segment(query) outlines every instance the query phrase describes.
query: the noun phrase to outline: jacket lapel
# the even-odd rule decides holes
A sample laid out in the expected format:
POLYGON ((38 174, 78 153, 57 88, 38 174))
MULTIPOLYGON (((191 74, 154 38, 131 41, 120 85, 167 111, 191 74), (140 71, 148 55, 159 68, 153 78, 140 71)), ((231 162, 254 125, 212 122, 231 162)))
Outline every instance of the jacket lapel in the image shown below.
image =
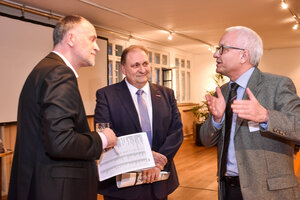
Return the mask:
POLYGON ((138 114, 133 101, 132 97, 125 81, 124 79, 120 84, 120 86, 118 89, 118 93, 119 99, 122 99, 121 103, 123 107, 125 107, 126 110, 129 118, 131 118, 131 120, 134 124, 137 130, 141 131, 142 130, 140 125, 139 120, 138 114))
POLYGON ((156 145, 155 144, 156 138, 157 137, 156 133, 158 132, 157 128, 157 121, 155 121, 160 119, 159 112, 159 108, 160 102, 162 98, 162 94, 161 93, 156 86, 150 83, 151 98, 152 104, 152 135, 153 133, 152 146, 156 145))
MULTIPOLYGON (((251 91, 254 95, 256 97, 261 88, 260 86, 262 81, 262 75, 261 71, 257 68, 256 67, 248 82, 247 86, 251 91)), ((237 133, 238 130, 242 123, 244 119, 237 117, 236 125, 235 129, 235 133, 237 133)), ((248 100, 249 98, 246 92, 245 90, 245 92, 242 99, 244 100, 248 100)))

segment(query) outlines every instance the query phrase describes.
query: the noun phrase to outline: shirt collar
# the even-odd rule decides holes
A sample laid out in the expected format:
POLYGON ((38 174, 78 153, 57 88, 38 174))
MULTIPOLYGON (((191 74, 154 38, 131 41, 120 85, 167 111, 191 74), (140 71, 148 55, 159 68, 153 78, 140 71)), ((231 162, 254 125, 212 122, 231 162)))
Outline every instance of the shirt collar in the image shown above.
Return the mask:
POLYGON ((56 51, 51 51, 54 53, 58 55, 65 63, 73 72, 75 75, 77 79, 79 76, 74 68, 71 64, 63 55, 56 51))
MULTIPOLYGON (((127 85, 132 96, 134 96, 139 89, 134 86, 127 81, 126 77, 125 76, 125 81, 127 85)), ((150 94, 150 86, 148 81, 141 90, 143 90, 146 95, 150 94)))
MULTIPOLYGON (((252 67, 249 69, 238 78, 235 82, 236 83, 240 86, 244 88, 246 88, 249 80, 255 68, 256 67, 252 67)), ((230 83, 232 82, 231 80, 230 83)))

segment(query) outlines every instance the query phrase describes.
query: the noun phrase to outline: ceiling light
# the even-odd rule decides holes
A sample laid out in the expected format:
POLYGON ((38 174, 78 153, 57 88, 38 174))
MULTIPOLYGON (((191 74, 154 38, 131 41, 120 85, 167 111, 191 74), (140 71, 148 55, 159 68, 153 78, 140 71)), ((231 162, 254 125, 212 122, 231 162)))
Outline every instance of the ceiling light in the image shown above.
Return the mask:
POLYGON ((299 28, 299 24, 297 22, 293 27, 294 30, 297 30, 299 28))
POLYGON ((212 48, 211 51, 213 54, 216 52, 216 48, 212 48))
POLYGON ((168 40, 172 40, 173 36, 172 37, 172 32, 170 32, 168 38, 168 40))
POLYGON ((283 9, 287 9, 288 8, 288 4, 284 2, 286 1, 282 0, 281 3, 282 10, 283 9))
POLYGON ((212 46, 208 46, 208 50, 213 53, 215 53, 215 50, 216 48, 212 46))

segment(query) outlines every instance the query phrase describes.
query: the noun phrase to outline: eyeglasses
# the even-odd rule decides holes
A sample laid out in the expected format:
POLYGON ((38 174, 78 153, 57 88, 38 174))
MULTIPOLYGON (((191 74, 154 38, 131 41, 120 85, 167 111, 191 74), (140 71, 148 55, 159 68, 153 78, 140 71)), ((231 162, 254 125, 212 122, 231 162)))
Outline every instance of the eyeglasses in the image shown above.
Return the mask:
POLYGON ((246 50, 246 49, 235 47, 223 45, 220 45, 222 46, 216 47, 216 51, 218 51, 221 56, 223 53, 224 48, 232 49, 241 50, 246 50))

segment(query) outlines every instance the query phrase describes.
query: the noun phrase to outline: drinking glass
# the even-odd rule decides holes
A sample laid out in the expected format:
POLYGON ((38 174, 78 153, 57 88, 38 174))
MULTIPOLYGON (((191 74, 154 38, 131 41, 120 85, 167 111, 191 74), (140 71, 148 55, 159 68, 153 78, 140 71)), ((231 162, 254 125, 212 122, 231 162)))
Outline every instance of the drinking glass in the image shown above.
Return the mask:
POLYGON ((96 131, 98 132, 102 132, 105 128, 109 128, 109 123, 96 123, 96 131))

